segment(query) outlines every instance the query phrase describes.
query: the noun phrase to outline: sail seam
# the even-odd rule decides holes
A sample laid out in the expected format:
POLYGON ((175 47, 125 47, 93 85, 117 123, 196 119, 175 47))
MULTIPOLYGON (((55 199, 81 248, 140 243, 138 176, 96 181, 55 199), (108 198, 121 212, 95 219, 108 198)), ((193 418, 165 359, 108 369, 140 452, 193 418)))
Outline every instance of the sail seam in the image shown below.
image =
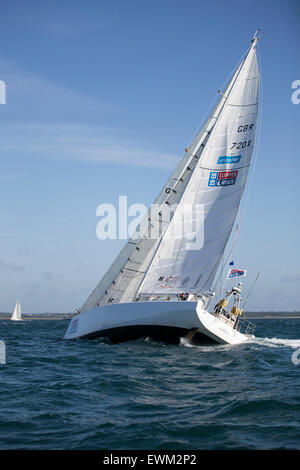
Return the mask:
POLYGON ((259 104, 257 101, 256 103, 243 105, 239 105, 227 103, 228 106, 237 107, 242 107, 240 108, 245 107, 254 106, 259 104))
MULTIPOLYGON (((250 163, 248 164, 247 164, 243 166, 239 167, 234 167, 233 169, 227 170, 229 171, 233 171, 238 170, 249 167, 252 164, 250 163)), ((199 168, 210 171, 211 170, 220 170, 220 169, 220 167, 201 167, 203 166, 199 167, 199 168)), ((223 170, 221 170, 221 171, 225 171, 223 170)))

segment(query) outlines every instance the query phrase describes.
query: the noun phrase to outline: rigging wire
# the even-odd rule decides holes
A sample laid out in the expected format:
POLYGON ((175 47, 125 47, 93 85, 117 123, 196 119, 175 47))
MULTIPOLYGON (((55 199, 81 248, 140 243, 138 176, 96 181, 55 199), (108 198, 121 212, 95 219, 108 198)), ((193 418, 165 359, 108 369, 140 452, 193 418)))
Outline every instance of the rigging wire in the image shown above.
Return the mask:
POLYGON ((242 306, 242 310, 243 310, 251 293, 258 278, 260 274, 261 273, 258 273, 252 285, 244 302, 242 306))

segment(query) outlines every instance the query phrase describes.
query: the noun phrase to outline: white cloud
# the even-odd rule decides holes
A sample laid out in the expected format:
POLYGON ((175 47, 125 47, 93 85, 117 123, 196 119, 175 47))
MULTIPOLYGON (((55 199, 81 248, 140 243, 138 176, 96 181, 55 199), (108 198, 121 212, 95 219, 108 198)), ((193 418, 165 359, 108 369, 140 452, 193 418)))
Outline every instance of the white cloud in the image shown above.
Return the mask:
POLYGON ((120 164, 124 165, 166 168, 173 168, 178 160, 178 156, 157 150, 129 132, 116 127, 94 124, 100 120, 107 122, 107 118, 123 116, 125 111, 117 104, 86 95, 81 92, 71 90, 63 86, 53 83, 42 77, 26 72, 13 63, 0 60, 1 78, 7 83, 7 104, 3 107, 0 119, 0 142, 1 158, 7 159, 16 156, 35 156, 41 158, 51 158, 87 162, 120 164))
POLYGON ((75 124, 27 123, 14 124, 2 124, 0 131, 0 146, 2 158, 7 158, 13 156, 35 156, 41 158, 49 158, 98 163, 109 163, 134 166, 173 168, 179 160, 177 156, 157 151, 131 139, 122 131, 103 126, 75 124))
MULTIPOLYGON (((6 122, 11 119, 20 121, 37 120, 57 122, 59 116, 61 120, 69 120, 74 121, 80 116, 84 119, 98 119, 109 116, 123 115, 124 111, 118 104, 106 99, 88 95, 88 92, 77 89, 71 89, 63 85, 61 76, 59 70, 57 72, 57 82, 51 81, 40 75, 26 71, 17 64, 11 61, 0 59, 1 80, 5 81, 6 87, 6 105, 1 108, 1 121, 6 122)), ((99 88, 101 83, 99 76, 99 88)))

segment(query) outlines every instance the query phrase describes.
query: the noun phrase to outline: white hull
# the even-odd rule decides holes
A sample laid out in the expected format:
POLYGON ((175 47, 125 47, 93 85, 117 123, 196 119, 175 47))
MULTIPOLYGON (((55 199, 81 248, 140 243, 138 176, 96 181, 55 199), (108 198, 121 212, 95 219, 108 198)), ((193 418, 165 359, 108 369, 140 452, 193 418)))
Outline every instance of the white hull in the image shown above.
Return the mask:
POLYGON ((197 310, 198 317, 201 324, 199 330, 202 334, 208 336, 212 339, 221 344, 240 344, 250 339, 250 335, 246 335, 233 328, 233 323, 230 321, 213 315, 198 305, 197 310))
POLYGON ((217 317, 204 310, 201 302, 144 302, 113 304, 97 308, 80 313, 71 320, 64 339, 108 337, 111 342, 120 342, 148 336, 157 339, 179 342, 189 331, 194 330, 193 341, 200 343, 238 344, 247 341, 249 337, 232 328, 233 324, 217 317))

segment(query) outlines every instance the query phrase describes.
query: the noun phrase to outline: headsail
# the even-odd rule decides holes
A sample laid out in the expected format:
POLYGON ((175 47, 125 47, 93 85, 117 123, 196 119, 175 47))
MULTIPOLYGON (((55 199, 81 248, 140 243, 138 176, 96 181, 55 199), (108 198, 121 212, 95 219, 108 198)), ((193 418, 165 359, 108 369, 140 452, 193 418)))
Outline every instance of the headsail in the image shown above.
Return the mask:
MULTIPOLYGON (((150 219, 150 212, 139 228, 139 236, 134 235, 127 243, 115 261, 80 310, 88 310, 100 305, 133 301, 138 291, 145 293, 161 292, 161 277, 177 277, 180 282, 187 279, 191 280, 185 288, 194 289, 201 285, 207 287, 218 266, 220 254, 224 249, 231 230, 244 187, 252 154, 257 114, 258 96, 258 70, 255 51, 256 37, 247 55, 238 66, 227 88, 209 117, 196 136, 179 164, 154 202, 160 206, 156 217, 150 219), (190 255, 180 246, 166 243, 166 234, 172 227, 173 221, 177 222, 175 214, 170 224, 169 207, 176 203, 180 207, 186 199, 190 199, 192 193, 195 197, 195 202, 199 202, 205 206, 205 249, 201 251, 201 256, 190 255), (233 168, 236 173, 235 185, 224 187, 229 180, 228 174, 233 168), (226 211, 226 219, 221 215, 218 233, 216 234, 216 219, 221 211, 226 211), (242 132, 236 130, 237 125, 242 126, 242 122, 244 126, 252 124, 251 128, 242 132), (243 142, 247 139, 252 141, 248 148, 243 148, 243 142), (241 157, 240 162, 225 160, 230 157, 241 157), (230 142, 235 142, 234 149, 229 147, 230 142), (201 271, 206 271, 206 280, 203 284, 205 277, 201 271), (221 190, 229 190, 226 196, 221 190), (243 141, 237 139, 243 135, 243 141), (197 258, 197 262, 193 261, 192 257, 197 258)), ((168 291, 176 292, 178 286, 173 285, 168 291)))
POLYGON ((256 54, 256 45, 258 38, 254 38, 249 51, 243 62, 233 86, 226 97, 224 105, 203 152, 200 160, 186 188, 173 218, 164 235, 142 284, 139 291, 146 294, 155 293, 201 292, 210 288, 212 284, 232 229, 240 204, 248 173, 253 151, 258 113, 259 89, 259 73, 256 54), (204 227, 204 239, 203 244, 199 250, 182 238, 175 240, 169 233, 183 233, 183 206, 202 206, 202 211, 193 216, 204 227))

